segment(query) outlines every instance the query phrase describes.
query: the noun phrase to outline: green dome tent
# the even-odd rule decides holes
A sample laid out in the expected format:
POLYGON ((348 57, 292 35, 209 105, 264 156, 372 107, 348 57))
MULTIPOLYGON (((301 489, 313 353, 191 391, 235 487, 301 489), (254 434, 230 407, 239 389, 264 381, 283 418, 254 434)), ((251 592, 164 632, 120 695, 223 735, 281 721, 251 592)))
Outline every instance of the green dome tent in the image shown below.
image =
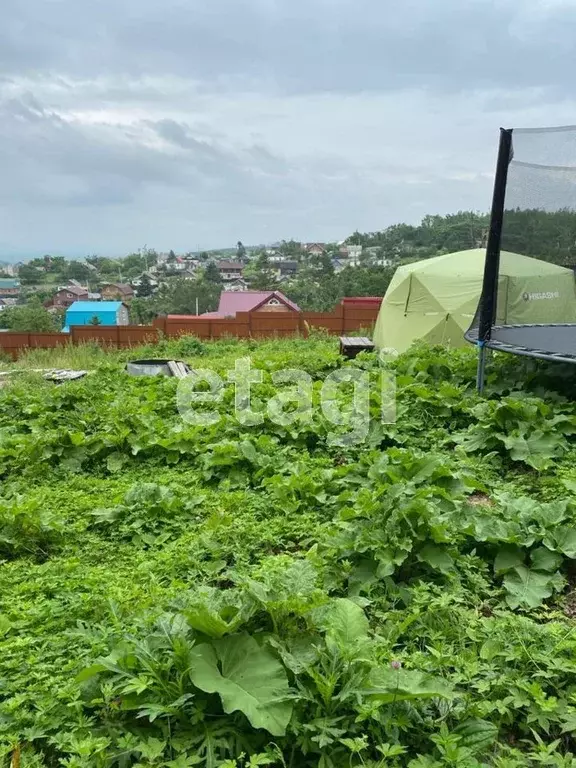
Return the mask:
MULTIPOLYGON (((415 340, 423 340, 433 344, 445 344, 455 347, 465 346, 464 332, 471 326, 481 296, 485 256, 485 249, 471 249, 428 259, 398 267, 383 300, 374 332, 374 343, 377 348, 392 348, 403 353, 415 340)), ((576 323, 576 290, 573 270, 514 253, 501 251, 496 324, 576 323)))

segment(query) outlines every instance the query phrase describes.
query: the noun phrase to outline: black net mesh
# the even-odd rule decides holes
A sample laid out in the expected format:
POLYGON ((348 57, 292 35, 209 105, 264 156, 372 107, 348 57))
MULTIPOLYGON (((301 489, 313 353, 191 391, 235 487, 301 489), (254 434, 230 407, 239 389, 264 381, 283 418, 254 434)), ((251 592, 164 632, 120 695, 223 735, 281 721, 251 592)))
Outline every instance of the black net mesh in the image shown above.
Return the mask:
POLYGON ((512 137, 512 158, 508 169, 501 249, 570 267, 576 266, 576 126, 558 129, 514 129, 512 137))
MULTIPOLYGON (((515 129, 512 133, 512 151, 508 169, 497 285, 497 298, 489 345, 538 356, 576 357, 576 291, 575 277, 576 261, 576 126, 559 128, 537 129, 515 129)), ((478 312, 468 337, 472 340, 477 333, 479 318, 478 312)))

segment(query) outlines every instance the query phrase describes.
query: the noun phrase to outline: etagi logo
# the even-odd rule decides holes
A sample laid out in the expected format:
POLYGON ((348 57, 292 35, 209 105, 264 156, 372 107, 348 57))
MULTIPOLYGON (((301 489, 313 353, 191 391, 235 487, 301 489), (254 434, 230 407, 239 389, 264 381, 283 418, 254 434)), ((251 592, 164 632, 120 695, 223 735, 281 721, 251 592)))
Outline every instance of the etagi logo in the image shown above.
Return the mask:
POLYGON ((240 424, 247 427, 261 424, 267 419, 277 425, 286 426, 312 424, 315 410, 320 410, 324 418, 337 429, 327 434, 328 444, 345 446, 363 442, 367 437, 374 411, 371 407, 371 400, 376 386, 379 397, 379 419, 382 424, 396 423, 396 377, 389 364, 397 355, 396 350, 381 350, 378 357, 379 366, 375 373, 355 367, 346 367, 330 372, 322 382, 314 382, 307 372, 296 369, 281 369, 270 374, 271 384, 278 390, 263 406, 259 395, 260 408, 255 410, 252 403, 253 387, 264 384, 264 371, 253 367, 250 356, 237 359, 233 370, 229 370, 224 378, 211 369, 196 369, 179 382, 177 392, 177 407, 184 421, 193 426, 214 426, 223 419, 223 414, 213 406, 224 403, 226 393, 233 387, 233 414, 240 424))

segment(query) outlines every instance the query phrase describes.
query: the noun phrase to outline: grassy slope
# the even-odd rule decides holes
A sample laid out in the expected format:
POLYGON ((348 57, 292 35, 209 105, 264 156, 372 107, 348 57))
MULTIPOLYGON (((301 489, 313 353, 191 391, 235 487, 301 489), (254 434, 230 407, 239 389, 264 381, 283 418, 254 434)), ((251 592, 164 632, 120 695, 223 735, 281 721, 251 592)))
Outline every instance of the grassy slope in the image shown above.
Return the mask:
MULTIPOLYGON (((570 429, 551 421, 560 413, 573 420, 574 406, 545 393, 540 410, 525 414, 526 393, 510 398, 507 414, 493 410, 519 385, 540 392, 541 373, 509 358, 494 366, 487 409, 473 394, 474 354, 425 352, 403 358, 398 365, 399 423, 388 428, 375 424, 366 444, 343 449, 325 446, 326 423, 317 415, 311 428, 283 429, 270 424, 241 429, 230 417, 210 433, 180 431, 173 381, 131 380, 120 371, 123 354, 114 355, 87 380, 55 388, 31 376, 2 390, 0 464, 3 480, 0 514, 0 735, 8 765, 17 750, 23 766, 194 765, 218 765, 247 751, 269 755, 270 764, 298 766, 399 765, 571 765, 576 645, 572 621, 564 615, 571 578, 571 550, 550 536, 561 526, 572 528, 571 483, 576 477, 570 429), (103 688, 81 687, 75 676, 125 637, 151 638, 156 619, 204 604, 212 617, 230 615, 198 586, 212 586, 246 616, 239 626, 281 655, 288 681, 298 693, 287 735, 272 737, 238 713, 225 715, 216 694, 196 695, 199 704, 181 703, 171 715, 138 718, 123 707, 131 697, 117 676, 102 677, 103 688), (531 568, 541 579, 516 606, 504 583, 514 572, 494 573, 495 557, 503 552, 529 560, 544 541, 558 557, 553 573, 531 568), (345 607, 351 611, 346 632, 336 631, 323 613, 345 607), (150 488, 130 503, 125 494, 150 482, 172 489, 167 497, 150 488), (371 625, 365 645, 361 622, 344 598, 365 611, 371 625), (392 662, 401 661, 396 689, 386 677, 392 662), (454 450, 453 434, 467 432, 466 449, 454 450), (564 513, 545 505, 566 499, 564 513), (432 682, 414 679, 414 674, 432 674, 432 682), (504 432, 508 443, 489 440, 504 432), (520 438, 532 446, 523 455, 520 438), (101 507, 114 513, 93 515, 101 507), (475 522, 487 518, 486 531, 475 522)), ((224 374, 238 356, 251 354, 254 365, 268 369, 303 368, 320 380, 338 363, 333 339, 225 344, 171 343, 165 352, 224 374)), ((174 655, 154 641, 157 684, 136 664, 145 702, 164 707, 177 697, 166 692, 174 680, 174 655)), ((82 349, 82 367, 101 366, 100 352, 82 349)), ((75 365, 80 361, 61 358, 50 365, 75 365)), ((37 354, 19 365, 42 365, 37 354)))

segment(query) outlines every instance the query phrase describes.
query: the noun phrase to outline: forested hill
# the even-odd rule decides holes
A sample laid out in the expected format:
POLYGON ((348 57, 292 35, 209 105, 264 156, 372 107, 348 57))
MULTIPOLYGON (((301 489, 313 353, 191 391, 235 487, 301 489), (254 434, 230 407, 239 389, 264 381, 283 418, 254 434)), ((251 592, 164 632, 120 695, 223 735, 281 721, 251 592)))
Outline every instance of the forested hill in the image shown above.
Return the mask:
MULTIPOLYGON (((489 215, 462 210, 455 214, 444 216, 426 216, 419 225, 397 224, 379 232, 363 233, 356 232, 347 240, 351 244, 356 244, 368 247, 380 247, 389 256, 399 260, 428 258, 439 254, 485 246, 489 227, 489 215)), ((503 249, 516 252, 569 266, 576 264, 576 212, 567 209, 555 212, 516 209, 506 211, 502 244, 503 249)))

